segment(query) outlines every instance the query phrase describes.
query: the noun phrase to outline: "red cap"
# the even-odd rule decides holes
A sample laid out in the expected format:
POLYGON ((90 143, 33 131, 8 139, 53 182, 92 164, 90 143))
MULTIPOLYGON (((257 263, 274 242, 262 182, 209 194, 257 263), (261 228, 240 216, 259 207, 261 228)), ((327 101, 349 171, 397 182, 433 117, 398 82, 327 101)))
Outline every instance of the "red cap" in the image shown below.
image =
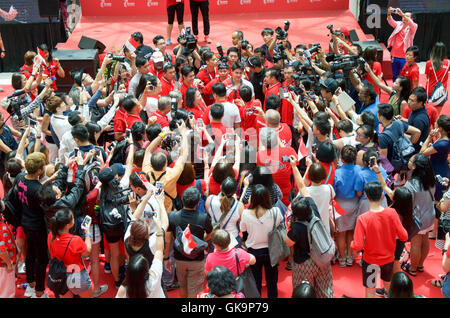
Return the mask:
POLYGON ((341 27, 340 30, 344 35, 348 37, 349 35, 349 30, 345 27, 341 27))

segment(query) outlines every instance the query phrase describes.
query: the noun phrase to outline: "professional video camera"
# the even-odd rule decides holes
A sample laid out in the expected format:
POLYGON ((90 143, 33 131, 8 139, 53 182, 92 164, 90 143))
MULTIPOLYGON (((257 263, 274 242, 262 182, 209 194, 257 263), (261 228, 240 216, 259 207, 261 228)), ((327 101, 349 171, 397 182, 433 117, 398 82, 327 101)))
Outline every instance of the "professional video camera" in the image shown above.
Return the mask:
POLYGON ((26 98, 21 98, 20 96, 26 93, 25 90, 21 89, 23 90, 18 90, 6 98, 6 100, 2 103, 2 107, 16 120, 20 121, 24 119, 21 110, 22 106, 26 105, 30 100, 26 98))
POLYGON ((336 72, 336 71, 341 69, 346 73, 355 68, 358 67, 363 70, 364 70, 365 61, 361 56, 357 55, 345 55, 338 57, 334 57, 335 62, 331 63, 330 64, 330 71, 332 72, 336 72))
POLYGON ((278 54, 274 55, 273 59, 276 60, 281 60, 279 59, 287 60, 288 58, 288 57, 285 51, 286 48, 284 47, 282 43, 277 43, 276 46, 276 48, 278 52, 278 54), (277 59, 274 57, 277 56, 277 59))
POLYGON ((247 50, 248 44, 249 46, 249 41, 245 40, 242 40, 241 43, 241 47, 243 50, 247 50))
POLYGON ((333 25, 331 24, 326 27, 330 30, 330 34, 338 36, 343 36, 343 35, 342 31, 338 30, 333 30, 333 25))
POLYGON ((186 27, 186 29, 181 30, 181 33, 177 39, 178 43, 182 46, 187 48, 190 52, 193 52, 197 47, 197 40, 193 34, 191 34, 191 29, 190 27, 186 27))
POLYGON ((125 56, 116 56, 111 52, 110 51, 107 55, 109 59, 110 58, 115 61, 121 62, 121 63, 125 62, 125 56))
POLYGON ((275 29, 276 37, 277 40, 284 40, 286 39, 288 35, 287 31, 288 31, 290 26, 290 22, 287 20, 285 20, 284 23, 284 28, 278 27, 275 29))

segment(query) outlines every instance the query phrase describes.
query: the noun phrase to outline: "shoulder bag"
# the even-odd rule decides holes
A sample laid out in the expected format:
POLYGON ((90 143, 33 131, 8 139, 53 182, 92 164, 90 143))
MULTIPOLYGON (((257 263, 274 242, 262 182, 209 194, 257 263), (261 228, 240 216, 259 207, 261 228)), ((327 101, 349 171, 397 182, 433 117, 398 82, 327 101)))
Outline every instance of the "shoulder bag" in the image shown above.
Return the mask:
POLYGON ((250 267, 246 267, 242 273, 240 270, 240 265, 238 256, 236 248, 234 250, 235 254, 237 271, 236 284, 236 292, 242 292, 246 298, 261 298, 260 292, 259 292, 252 272, 250 267))

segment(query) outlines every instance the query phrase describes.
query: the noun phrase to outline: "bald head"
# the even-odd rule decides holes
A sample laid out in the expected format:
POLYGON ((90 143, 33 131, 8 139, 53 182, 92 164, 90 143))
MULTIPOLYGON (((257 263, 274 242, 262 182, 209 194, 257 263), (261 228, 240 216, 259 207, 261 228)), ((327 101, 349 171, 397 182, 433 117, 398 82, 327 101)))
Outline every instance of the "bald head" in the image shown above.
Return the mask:
POLYGON ((271 127, 278 127, 278 126, 280 123, 280 113, 277 111, 273 109, 268 109, 265 115, 265 120, 268 126, 271 127))
POLYGON ((164 171, 165 168, 167 163, 167 159, 165 155, 161 152, 157 152, 151 155, 151 164, 152 168, 156 171, 164 171))

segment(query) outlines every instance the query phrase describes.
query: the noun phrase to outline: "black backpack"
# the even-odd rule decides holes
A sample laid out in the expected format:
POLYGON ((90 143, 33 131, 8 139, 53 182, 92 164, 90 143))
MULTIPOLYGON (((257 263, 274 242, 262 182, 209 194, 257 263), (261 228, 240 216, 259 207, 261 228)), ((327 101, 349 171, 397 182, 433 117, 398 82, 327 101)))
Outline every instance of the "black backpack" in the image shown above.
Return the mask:
POLYGON ((17 176, 13 185, 6 195, 4 196, 3 201, 5 206, 5 210, 2 213, 4 217, 8 224, 11 224, 15 229, 21 225, 21 219, 22 213, 21 208, 21 203, 19 199, 18 194, 17 184, 18 176, 17 176))
MULTIPOLYGON (((62 259, 58 260, 56 257, 52 257, 49 264, 48 276, 47 281, 47 285, 50 290, 54 292, 54 293, 57 298, 62 295, 66 294, 69 290, 67 284, 67 274, 65 265, 63 261, 68 248, 73 237, 72 237, 67 245, 62 259)), ((51 248, 51 243, 50 246, 51 248)))
POLYGON ((395 172, 399 172, 401 171, 408 170, 408 163, 409 159, 413 156, 415 152, 415 148, 411 142, 404 134, 404 133, 400 136, 396 138, 390 130, 385 130, 381 133, 385 133, 393 142, 392 151, 393 151, 392 155, 392 159, 390 161, 393 167, 395 172))
POLYGON ((116 236, 120 236, 125 233, 127 218, 127 214, 124 205, 116 205, 108 198, 114 195, 114 193, 103 193, 103 188, 100 201, 100 214, 99 212, 100 220, 100 227, 103 233, 107 235, 116 236))
POLYGON ((121 140, 116 146, 112 157, 110 161, 110 165, 114 164, 115 163, 125 164, 126 162, 126 150, 129 145, 128 141, 126 140, 121 140))

